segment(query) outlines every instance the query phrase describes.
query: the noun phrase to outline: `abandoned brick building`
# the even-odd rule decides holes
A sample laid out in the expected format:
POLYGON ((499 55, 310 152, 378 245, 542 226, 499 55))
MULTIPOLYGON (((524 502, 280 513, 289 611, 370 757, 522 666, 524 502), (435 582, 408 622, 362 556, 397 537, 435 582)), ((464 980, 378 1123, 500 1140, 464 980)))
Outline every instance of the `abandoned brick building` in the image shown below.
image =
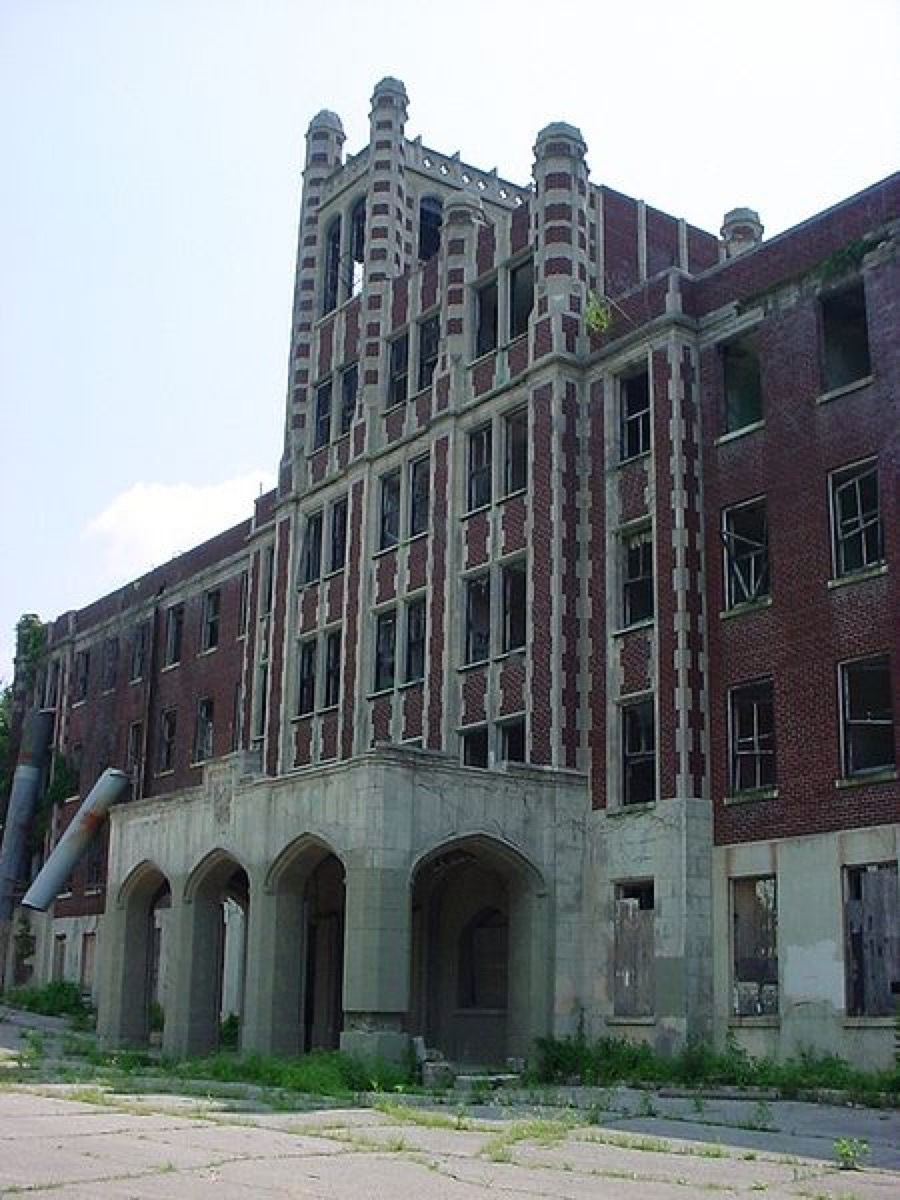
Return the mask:
MULTIPOLYGON (((388 78, 373 91, 369 145, 345 158, 339 117, 320 111, 307 130, 284 441, 278 484, 245 522, 52 626, 42 701, 56 710, 54 751, 79 770, 82 797, 107 764, 129 770, 133 790, 38 930, 37 975, 79 978, 97 994, 101 1035, 112 1045, 146 1040, 151 998, 164 1007, 163 1045, 174 1054, 210 1050, 224 1012, 237 1012, 245 1050, 290 1052, 317 1045, 398 1056, 414 1034, 455 1060, 493 1062, 523 1054, 543 1032, 612 1033, 675 1048, 693 1034, 780 1056, 811 1045, 871 1066, 891 1060, 898 957, 897 865, 900 806, 895 728, 900 682, 900 513, 898 509, 898 176, 884 181, 766 242, 756 212, 735 208, 717 237, 590 179, 579 129, 553 123, 537 134, 532 181, 520 186, 406 137, 406 89, 388 78)), ((77 796, 56 810, 57 834, 77 809, 77 796)))

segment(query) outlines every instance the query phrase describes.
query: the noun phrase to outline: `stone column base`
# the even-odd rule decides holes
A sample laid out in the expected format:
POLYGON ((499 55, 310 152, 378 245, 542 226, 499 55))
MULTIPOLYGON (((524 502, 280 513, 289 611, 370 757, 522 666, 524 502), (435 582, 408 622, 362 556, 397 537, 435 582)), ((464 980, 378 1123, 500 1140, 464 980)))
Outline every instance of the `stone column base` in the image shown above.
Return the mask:
POLYGON ((340 1034, 340 1048, 342 1052, 357 1058, 371 1061, 377 1060, 389 1063, 401 1064, 407 1062, 410 1046, 410 1037, 405 1033, 387 1030, 377 1031, 350 1030, 340 1034))

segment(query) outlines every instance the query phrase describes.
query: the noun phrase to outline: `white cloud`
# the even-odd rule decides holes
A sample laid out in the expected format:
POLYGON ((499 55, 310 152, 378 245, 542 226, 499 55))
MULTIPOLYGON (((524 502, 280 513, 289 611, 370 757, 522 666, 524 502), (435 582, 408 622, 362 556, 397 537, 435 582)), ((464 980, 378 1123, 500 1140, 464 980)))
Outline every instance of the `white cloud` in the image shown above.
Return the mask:
POLYGON ((119 586, 250 516, 254 500, 261 490, 268 490, 273 484, 271 472, 259 470, 213 484, 169 483, 137 483, 113 498, 105 508, 90 520, 81 535, 94 558, 97 593, 119 586))

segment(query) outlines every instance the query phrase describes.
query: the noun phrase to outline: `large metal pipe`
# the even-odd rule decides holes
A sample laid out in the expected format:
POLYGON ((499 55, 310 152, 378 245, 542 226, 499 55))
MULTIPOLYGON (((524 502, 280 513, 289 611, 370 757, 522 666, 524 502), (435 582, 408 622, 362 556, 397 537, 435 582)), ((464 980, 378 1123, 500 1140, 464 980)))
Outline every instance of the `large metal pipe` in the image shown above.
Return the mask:
POLYGON ((80 807, 77 813, 21 901, 23 906, 45 912, 56 898, 78 862, 101 830, 110 808, 130 787, 130 776, 119 769, 108 768, 102 774, 80 807))
POLYGON ((0 922, 10 921, 13 913, 15 889, 25 874, 29 836, 38 802, 40 785, 46 764, 54 726, 54 711, 32 709, 25 718, 18 762, 14 775, 0 851, 0 922))

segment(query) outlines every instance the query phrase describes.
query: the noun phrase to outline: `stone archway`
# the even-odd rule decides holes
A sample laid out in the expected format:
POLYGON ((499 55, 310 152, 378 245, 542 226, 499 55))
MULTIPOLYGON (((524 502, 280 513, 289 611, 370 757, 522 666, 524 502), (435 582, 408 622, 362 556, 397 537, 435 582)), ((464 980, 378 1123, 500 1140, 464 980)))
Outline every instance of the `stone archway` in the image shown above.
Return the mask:
POLYGON ((449 1059, 467 1064, 500 1065, 509 1057, 527 1055, 533 1038, 549 1028, 549 988, 551 972, 545 891, 539 872, 510 846, 488 836, 474 834, 443 845, 420 860, 413 871, 410 1033, 423 1035, 427 1045, 441 1050, 449 1059))

